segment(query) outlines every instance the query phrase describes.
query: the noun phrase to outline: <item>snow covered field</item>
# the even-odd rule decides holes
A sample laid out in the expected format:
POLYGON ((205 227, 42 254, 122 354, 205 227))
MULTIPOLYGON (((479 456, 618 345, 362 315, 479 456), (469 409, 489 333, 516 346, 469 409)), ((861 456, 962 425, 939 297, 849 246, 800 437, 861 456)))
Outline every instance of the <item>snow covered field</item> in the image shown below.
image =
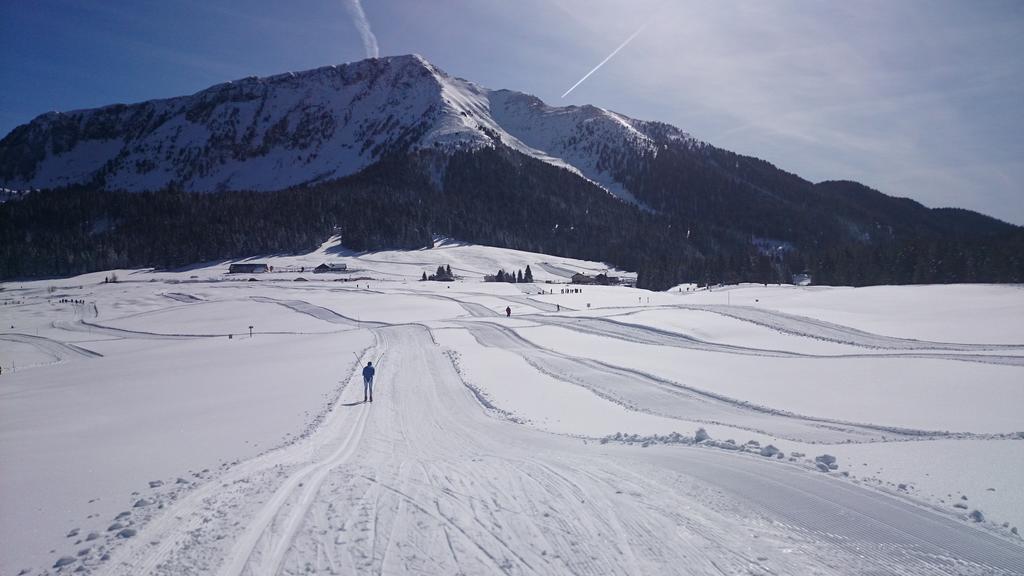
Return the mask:
POLYGON ((623 287, 584 286, 581 293, 563 293, 572 272, 604 273, 599 263, 447 242, 429 250, 356 254, 330 244, 309 255, 255 259, 275 266, 275 273, 227 275, 227 262, 177 272, 116 270, 119 283, 103 283, 110 272, 56 280, 5 283, 0 300, 0 573, 196 574, 351 573, 1024 574, 1024 545, 1013 529, 1024 525, 1024 289, 986 285, 853 288, 751 286, 655 293, 623 287), (537 284, 484 284, 482 275, 530 266, 537 284), (363 403, 358 365, 380 360, 375 403, 363 403), (450 283, 416 281, 445 264, 460 278, 450 283), (312 274, 322 262, 345 262, 346 273, 312 274), (835 468, 822 473, 814 457, 834 455, 835 468), (695 444, 699 428, 711 437, 695 444))

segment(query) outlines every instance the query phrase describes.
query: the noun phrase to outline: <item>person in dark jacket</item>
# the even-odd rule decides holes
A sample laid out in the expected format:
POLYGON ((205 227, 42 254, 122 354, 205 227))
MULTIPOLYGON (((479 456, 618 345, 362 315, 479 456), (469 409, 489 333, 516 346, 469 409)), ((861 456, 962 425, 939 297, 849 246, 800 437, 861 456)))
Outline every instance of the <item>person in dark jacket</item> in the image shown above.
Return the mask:
POLYGON ((511 313, 511 309, 510 307, 506 307, 506 316, 509 317, 510 317, 511 313))
POLYGON ((372 364, 372 362, 368 362, 362 372, 364 380, 364 402, 373 402, 373 380, 375 373, 375 369, 372 364))

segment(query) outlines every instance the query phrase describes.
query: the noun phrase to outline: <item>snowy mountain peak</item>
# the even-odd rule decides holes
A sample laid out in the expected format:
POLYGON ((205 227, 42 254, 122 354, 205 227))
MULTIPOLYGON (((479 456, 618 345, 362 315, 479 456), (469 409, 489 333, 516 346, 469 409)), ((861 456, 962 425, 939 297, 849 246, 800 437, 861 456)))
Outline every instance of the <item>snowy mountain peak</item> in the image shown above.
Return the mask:
POLYGON ((691 140, 685 133, 666 125, 635 120, 595 106, 551 107, 537 97, 508 90, 489 90, 444 72, 418 54, 370 59, 265 77, 249 77, 213 86, 192 95, 128 105, 118 104, 97 109, 45 114, 11 132, 0 143, 0 185, 12 188, 45 188, 93 182, 110 189, 151 190, 172 186, 205 191, 237 189, 272 190, 343 177, 360 171, 391 153, 424 150, 446 154, 502 145, 577 173, 627 201, 637 202, 622 184, 622 168, 641 157, 658 154, 658 147, 671 140, 691 140))

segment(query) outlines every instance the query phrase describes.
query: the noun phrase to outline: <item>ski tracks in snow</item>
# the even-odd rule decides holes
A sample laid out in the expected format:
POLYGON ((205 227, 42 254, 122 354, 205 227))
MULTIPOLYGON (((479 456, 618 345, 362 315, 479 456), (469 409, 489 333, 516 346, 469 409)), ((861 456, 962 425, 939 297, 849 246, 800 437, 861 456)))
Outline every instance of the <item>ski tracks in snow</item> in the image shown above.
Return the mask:
POLYGON ((602 398, 625 406, 629 409, 683 421, 705 424, 719 424, 806 442, 840 442, 854 439, 859 441, 941 434, 817 418, 755 405, 659 378, 655 375, 586 358, 575 357, 538 346, 511 329, 491 322, 460 322, 481 345, 504 350, 519 355, 537 370, 556 379, 586 388, 602 398))
MULTIPOLYGON (((277 574, 281 560, 327 473, 350 457, 359 443, 370 414, 366 406, 356 407, 354 415, 339 400, 324 423, 308 438, 237 465, 222 476, 196 488, 143 528, 138 538, 127 542, 115 551, 100 573, 127 576, 149 574, 213 574, 235 575, 248 574, 277 574), (238 518, 242 516, 249 516, 244 525, 238 518)), ((370 349, 363 358, 379 357, 379 349, 370 349)), ((344 385, 347 390, 358 379, 354 373, 344 385)))
POLYGON ((379 342, 373 354, 388 350, 378 375, 376 404, 358 404, 359 387, 348 385, 322 427, 304 441, 243 463, 181 498, 117 550, 101 572, 108 574, 218 574, 225 576, 324 573, 389 574, 483 573, 492 574, 822 574, 1024 574, 1021 547, 894 498, 763 459, 697 448, 600 446, 549 434, 488 417, 423 326, 409 325, 374 330, 379 342))
POLYGON ((808 317, 748 306, 694 305, 679 305, 672 308, 709 312, 766 327, 783 333, 861 347, 894 350, 944 351, 953 352, 977 352, 1002 351, 1024 353, 1024 345, 1014 344, 976 344, 937 342, 887 336, 872 333, 846 326, 808 317))
POLYGON ((605 318, 572 317, 552 315, 532 315, 525 317, 541 324, 559 327, 583 333, 619 339, 643 344, 683 348, 701 351, 770 357, 826 359, 851 358, 920 358, 1024 366, 1024 355, 998 355, 982 353, 996 350, 1024 352, 1024 346, 956 344, 899 339, 862 332, 855 329, 833 324, 820 326, 817 321, 755 309, 746 317, 708 307, 692 309, 721 314, 740 320, 749 321, 796 336, 826 340, 837 343, 871 349, 890 350, 867 354, 808 354, 790 351, 747 347, 706 341, 687 335, 663 329, 605 318), (773 324, 768 322, 771 317, 785 320, 773 324), (747 317, 761 320, 755 322, 747 317))
POLYGON ((102 354, 70 343, 66 343, 40 336, 18 333, 0 333, 0 340, 4 340, 26 344, 34 347, 50 356, 54 357, 58 361, 62 361, 70 357, 78 357, 91 358, 102 357, 102 354))
POLYGON ((252 297, 253 300, 259 302, 277 304, 297 312, 308 315, 323 321, 348 326, 354 328, 366 328, 383 327, 385 324, 373 321, 360 321, 343 315, 328 308, 318 306, 302 300, 282 300, 266 297, 252 297))
POLYGON ((289 476, 270 499, 250 521, 246 530, 236 542, 228 559, 218 573, 222 576, 241 576, 245 574, 278 574, 285 555, 317 495, 324 480, 334 467, 339 466, 352 456, 363 434, 370 413, 368 405, 358 408, 352 430, 325 459, 315 459, 289 476))
MULTIPOLYGON (((724 569, 736 570, 756 560, 731 548, 729 539, 714 537, 693 518, 687 519, 678 510, 701 508, 684 504, 678 494, 650 482, 631 487, 623 471, 599 458, 576 455, 581 445, 575 440, 552 436, 486 417, 442 354, 432 346, 423 327, 407 326, 383 331, 396 340, 388 365, 403 374, 382 380, 372 426, 357 454, 343 467, 335 468, 282 565, 282 574, 325 572, 387 574, 421 573, 582 574, 692 573, 693 558, 715 558, 724 569), (646 496, 652 493, 671 500, 651 503, 646 496)), ((719 526, 730 522, 717 517, 704 517, 719 526)), ((709 559, 705 573, 715 573, 709 559)))

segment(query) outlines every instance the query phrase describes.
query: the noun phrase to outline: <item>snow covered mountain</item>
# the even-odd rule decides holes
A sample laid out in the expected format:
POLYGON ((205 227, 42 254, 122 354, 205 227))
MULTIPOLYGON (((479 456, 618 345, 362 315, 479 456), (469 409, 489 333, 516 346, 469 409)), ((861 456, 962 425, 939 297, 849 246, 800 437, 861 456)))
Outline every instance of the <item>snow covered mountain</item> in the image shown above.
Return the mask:
POLYGON ((624 172, 642 158, 657 156, 659 150, 671 143, 698 147, 702 144, 677 128, 664 123, 635 120, 608 110, 589 105, 584 106, 554 107, 545 104, 538 98, 507 89, 489 92, 490 114, 497 120, 501 127, 523 144, 557 158, 578 170, 588 178, 622 199, 639 204, 632 192, 626 189, 624 172))
POLYGON ((636 201, 620 180, 623 165, 635 158, 657 154, 660 142, 691 140, 682 131, 663 124, 637 121, 594 106, 551 108, 533 96, 506 90, 492 91, 447 74, 417 54, 375 59, 264 78, 253 77, 217 85, 190 96, 62 113, 50 112, 12 131, 0 144, 0 183, 9 188, 48 188, 94 182, 108 188, 135 191, 160 189, 172 185, 195 191, 236 190, 275 190, 352 175, 392 153, 449 152, 502 145, 584 176, 625 200, 636 201))
POLYGON ((906 282, 1021 281, 1024 277, 1024 229, 965 210, 931 209, 909 199, 893 197, 854 182, 810 182, 762 160, 714 147, 664 123, 637 120, 594 106, 551 107, 534 96, 508 90, 490 90, 445 73, 418 55, 405 55, 221 84, 189 96, 40 116, 0 139, 0 188, 19 190, 73 187, 78 194, 42 193, 0 204, 0 276, 67 274, 115 267, 170 266, 255 253, 307 250, 340 231, 350 249, 423 248, 439 235, 477 243, 603 261, 638 272, 642 287, 666 288, 689 280, 777 282, 808 270, 821 282, 857 285, 906 282), (223 193, 173 196, 176 191, 223 193), (135 193, 159 191, 152 199, 135 193))

